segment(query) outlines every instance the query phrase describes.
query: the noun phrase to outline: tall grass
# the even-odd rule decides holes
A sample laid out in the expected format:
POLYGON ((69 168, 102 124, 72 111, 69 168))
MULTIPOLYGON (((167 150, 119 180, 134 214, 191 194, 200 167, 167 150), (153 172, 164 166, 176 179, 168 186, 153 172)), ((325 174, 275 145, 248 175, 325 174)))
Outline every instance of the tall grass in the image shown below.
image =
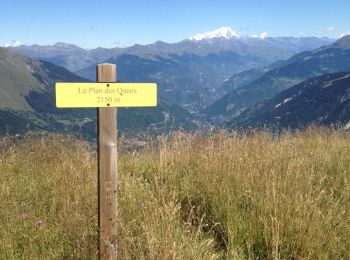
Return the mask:
POLYGON ((33 259, 38 258, 45 259, 60 258, 84 257, 96 255, 96 191, 95 187, 96 179, 94 159, 86 144, 70 137, 59 136, 36 139, 28 138, 18 143, 13 143, 5 138, 0 141, 1 154, 0 159, 0 259, 33 259))
MULTIPOLYGON (((303 132, 286 132, 278 136, 263 132, 252 132, 245 134, 222 132, 211 134, 196 133, 192 134, 177 132, 148 143, 143 150, 119 154, 119 195, 118 251, 119 259, 350 259, 350 135, 344 132, 326 128, 312 127, 303 132)), ((68 136, 49 137, 13 142, 7 138, 0 140, 0 225, 0 259, 37 258, 96 258, 96 156, 84 142, 68 136)))

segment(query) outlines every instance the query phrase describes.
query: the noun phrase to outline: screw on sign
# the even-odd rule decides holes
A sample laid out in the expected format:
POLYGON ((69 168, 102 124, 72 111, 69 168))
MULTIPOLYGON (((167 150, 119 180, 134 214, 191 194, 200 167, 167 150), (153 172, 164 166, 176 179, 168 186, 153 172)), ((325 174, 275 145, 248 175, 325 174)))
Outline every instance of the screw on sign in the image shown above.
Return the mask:
POLYGON ((99 257, 101 259, 117 259, 117 107, 152 107, 157 106, 157 85, 154 83, 116 83, 116 64, 98 64, 96 69, 97 79, 97 83, 56 83, 56 107, 61 108, 97 108, 98 162, 98 197, 99 257))

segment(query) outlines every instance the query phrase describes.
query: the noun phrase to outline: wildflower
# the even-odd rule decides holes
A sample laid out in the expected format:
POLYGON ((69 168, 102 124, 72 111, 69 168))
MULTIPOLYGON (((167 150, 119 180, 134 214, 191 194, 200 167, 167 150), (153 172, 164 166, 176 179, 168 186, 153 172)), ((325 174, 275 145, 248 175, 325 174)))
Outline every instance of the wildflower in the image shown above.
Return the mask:
POLYGON ((39 219, 37 220, 36 221, 36 225, 41 226, 44 224, 44 221, 40 219, 39 219))

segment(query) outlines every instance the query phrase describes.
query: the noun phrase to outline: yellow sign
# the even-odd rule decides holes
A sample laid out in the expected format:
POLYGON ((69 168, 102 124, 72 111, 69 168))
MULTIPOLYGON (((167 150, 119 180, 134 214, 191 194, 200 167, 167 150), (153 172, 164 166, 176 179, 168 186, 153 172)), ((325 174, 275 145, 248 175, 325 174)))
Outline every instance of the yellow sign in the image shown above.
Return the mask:
POLYGON ((56 107, 60 108, 91 107, 152 107, 157 106, 157 85, 154 83, 56 83, 56 107))

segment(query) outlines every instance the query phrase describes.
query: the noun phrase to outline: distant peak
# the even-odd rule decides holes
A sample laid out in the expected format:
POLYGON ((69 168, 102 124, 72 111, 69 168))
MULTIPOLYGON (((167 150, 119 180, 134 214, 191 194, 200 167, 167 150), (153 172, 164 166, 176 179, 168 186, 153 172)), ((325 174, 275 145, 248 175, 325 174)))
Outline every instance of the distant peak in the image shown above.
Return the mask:
POLYGON ((65 48, 78 47, 72 44, 62 42, 58 42, 54 44, 54 47, 63 48, 65 48))
POLYGON ((346 35, 341 38, 334 43, 333 44, 332 46, 336 48, 349 49, 350 49, 350 34, 348 35, 346 35))
POLYGON ((235 38, 240 38, 240 34, 232 30, 232 28, 228 27, 222 27, 218 29, 213 31, 207 32, 200 34, 198 34, 194 36, 189 38, 190 40, 194 41, 198 41, 211 39, 216 38, 224 38, 228 39, 235 38))
POLYGON ((350 36, 350 32, 347 32, 340 35, 341 38, 348 36, 350 36))

